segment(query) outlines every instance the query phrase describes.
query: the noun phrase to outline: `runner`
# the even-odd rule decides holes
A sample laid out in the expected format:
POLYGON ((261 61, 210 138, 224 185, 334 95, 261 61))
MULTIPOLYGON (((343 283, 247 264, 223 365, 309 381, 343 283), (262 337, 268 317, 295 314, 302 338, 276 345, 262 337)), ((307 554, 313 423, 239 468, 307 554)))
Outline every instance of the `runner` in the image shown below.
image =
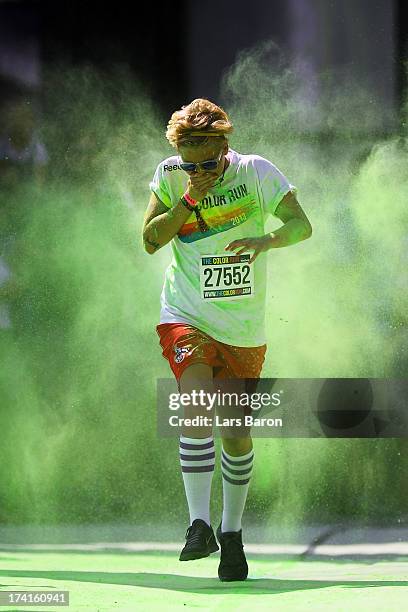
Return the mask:
MULTIPOLYGON (((233 126, 224 110, 207 99, 196 99, 172 114, 165 136, 178 153, 159 163, 150 186, 151 196, 144 220, 143 239, 145 250, 152 254, 171 241, 173 257, 167 269, 161 297, 160 323, 156 327, 164 357, 168 360, 182 394, 198 388, 213 391, 220 384, 225 391, 230 379, 259 379, 267 347, 264 324, 266 285, 266 252, 272 249, 292 245, 311 236, 311 226, 296 198, 297 190, 272 162, 256 154, 243 155, 229 148, 227 136, 232 132, 233 126), (278 217, 284 224, 273 233, 265 234, 264 224, 268 214, 278 217)), ((240 438, 222 434, 222 451, 223 513, 217 532, 221 553, 218 575, 221 581, 246 580, 248 568, 243 548, 241 523, 253 467, 254 452, 250 432, 240 438)), ((181 469, 190 516, 185 545, 180 555, 180 561, 202 558, 219 549, 210 523, 210 493, 215 461, 213 432, 211 427, 183 427, 179 445, 181 469)), ((186 407, 185 416, 198 414, 186 407)))

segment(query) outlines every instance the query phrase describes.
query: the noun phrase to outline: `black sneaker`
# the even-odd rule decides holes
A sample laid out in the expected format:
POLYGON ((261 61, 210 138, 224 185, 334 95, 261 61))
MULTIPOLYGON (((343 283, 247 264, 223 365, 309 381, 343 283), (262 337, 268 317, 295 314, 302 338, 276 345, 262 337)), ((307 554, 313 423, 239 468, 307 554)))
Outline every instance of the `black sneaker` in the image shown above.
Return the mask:
POLYGON ((219 542, 221 546, 221 556, 218 571, 218 576, 221 581, 233 581, 246 580, 248 573, 248 567, 245 555, 243 551, 242 536, 242 529, 237 532, 221 532, 221 522, 216 533, 219 542))
POLYGON ((189 526, 186 532, 186 543, 180 555, 179 560, 184 561, 192 560, 206 557, 219 550, 212 527, 207 524, 203 519, 195 519, 190 527, 189 526))

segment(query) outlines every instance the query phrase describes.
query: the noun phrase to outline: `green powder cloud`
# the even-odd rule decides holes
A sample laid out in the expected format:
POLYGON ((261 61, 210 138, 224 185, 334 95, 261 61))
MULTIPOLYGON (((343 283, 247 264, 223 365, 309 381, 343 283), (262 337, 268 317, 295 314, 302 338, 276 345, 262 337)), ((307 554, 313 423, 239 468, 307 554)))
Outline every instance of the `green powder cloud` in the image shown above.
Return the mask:
MULTIPOLYGON (((50 157, 47 178, 42 188, 23 181, 1 204, 8 217, 1 231, 15 236, 7 259, 14 275, 2 294, 9 305, 12 327, 1 334, 0 409, 1 432, 0 523, 32 523, 144 521, 163 516, 170 522, 186 521, 188 516, 179 468, 177 441, 156 438, 156 378, 171 378, 171 371, 162 356, 155 329, 159 319, 159 295, 171 252, 168 245, 151 257, 142 250, 141 229, 149 195, 148 184, 159 161, 173 153, 164 137, 166 121, 147 92, 125 66, 114 66, 103 74, 88 66, 77 68, 61 66, 46 75, 40 131, 50 157)), ((299 86, 296 75, 282 63, 280 71, 271 71, 267 59, 270 48, 259 47, 242 54, 224 77, 223 96, 236 130, 230 145, 242 153, 257 153, 273 161, 299 189, 299 200, 314 227, 312 239, 291 247, 268 252, 267 353, 263 377, 399 377, 406 366, 407 154, 405 135, 379 135, 374 132, 379 109, 361 83, 336 89, 334 74, 321 75, 322 98, 318 108, 303 108, 296 96, 299 86), (308 131, 308 124, 324 126, 322 132, 308 131)), ((407 503, 406 495, 392 495, 403 476, 402 440, 256 440, 257 465, 246 510, 261 520, 329 520, 336 517, 384 518, 391 512, 396 518, 407 503)), ((215 471, 213 511, 220 512, 221 482, 219 471, 215 471)), ((268 221, 270 230, 279 225, 277 220, 268 221)))

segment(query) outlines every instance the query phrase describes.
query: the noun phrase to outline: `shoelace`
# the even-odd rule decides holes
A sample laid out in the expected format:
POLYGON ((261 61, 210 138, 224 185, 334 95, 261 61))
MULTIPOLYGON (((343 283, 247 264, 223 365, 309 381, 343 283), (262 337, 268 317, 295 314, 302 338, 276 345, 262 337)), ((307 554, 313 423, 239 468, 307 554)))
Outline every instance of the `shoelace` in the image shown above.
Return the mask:
POLYGON ((190 538, 189 544, 190 543, 194 544, 197 543, 200 539, 201 535, 199 531, 197 531, 191 535, 191 539, 190 536, 192 530, 192 526, 188 527, 185 535, 185 539, 190 538))

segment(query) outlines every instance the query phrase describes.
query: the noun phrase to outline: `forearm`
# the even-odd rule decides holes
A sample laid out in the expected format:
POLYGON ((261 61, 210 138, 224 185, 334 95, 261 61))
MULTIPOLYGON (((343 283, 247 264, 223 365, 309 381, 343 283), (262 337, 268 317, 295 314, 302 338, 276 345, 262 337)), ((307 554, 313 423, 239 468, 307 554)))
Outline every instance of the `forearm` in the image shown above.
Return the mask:
POLYGON ((145 249, 148 253, 152 254, 165 245, 173 238, 192 213, 180 201, 175 207, 171 208, 166 212, 153 218, 145 227, 143 233, 143 241, 145 249))
POLYGON ((310 237, 312 232, 311 226, 301 219, 293 218, 288 221, 278 229, 266 235, 267 250, 274 248, 289 246, 296 243, 304 240, 310 237))

